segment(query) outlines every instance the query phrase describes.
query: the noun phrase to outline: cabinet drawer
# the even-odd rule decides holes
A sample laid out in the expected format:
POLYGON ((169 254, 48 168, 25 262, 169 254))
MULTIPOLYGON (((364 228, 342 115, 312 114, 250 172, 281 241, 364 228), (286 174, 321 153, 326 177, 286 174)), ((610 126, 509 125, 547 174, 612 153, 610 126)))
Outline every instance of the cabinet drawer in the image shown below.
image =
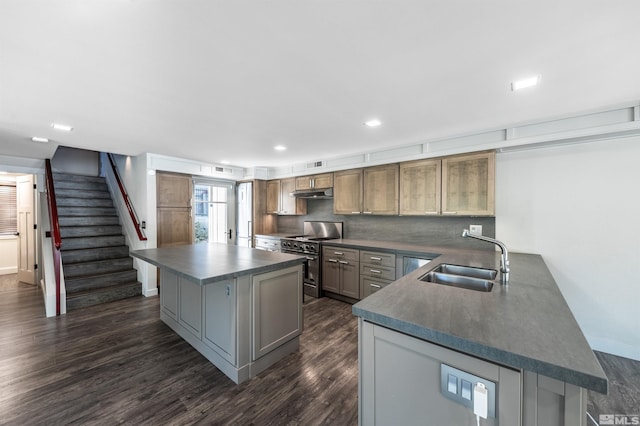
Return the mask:
POLYGON ((360 274, 363 276, 373 277, 375 278, 387 280, 395 280, 395 267, 391 268, 377 265, 365 264, 361 263, 360 274))
POLYGON ((360 262, 365 263, 372 265, 378 265, 391 267, 395 267, 396 258, 395 254, 369 251, 360 251, 360 262))
POLYGON ((390 284, 393 281, 387 280, 381 280, 373 278, 365 277, 361 276, 360 281, 360 294, 361 300, 368 296, 376 292, 390 284))
POLYGON ((359 260, 359 251, 357 250, 331 246, 324 246, 323 249, 323 260, 332 259, 337 259, 345 261, 358 262, 359 260))

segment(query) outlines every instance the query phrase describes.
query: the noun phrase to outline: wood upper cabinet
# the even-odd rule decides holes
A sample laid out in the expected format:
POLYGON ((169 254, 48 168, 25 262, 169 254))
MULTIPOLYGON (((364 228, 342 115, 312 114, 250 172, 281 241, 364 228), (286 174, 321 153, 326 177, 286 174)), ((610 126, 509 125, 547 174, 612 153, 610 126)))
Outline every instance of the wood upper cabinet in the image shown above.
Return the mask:
POLYGON ((439 215, 441 211, 441 158, 400 163, 400 194, 399 211, 400 215, 439 215))
POLYGON ((386 215, 398 215, 399 169, 398 163, 379 166, 363 168, 363 213, 367 214, 386 215))
POLYGON ((305 215, 307 211, 306 199, 296 198, 289 194, 295 190, 296 178, 286 178, 288 179, 272 180, 267 182, 267 213, 283 215, 305 215))
POLYGON ((267 213, 271 214, 275 214, 279 213, 280 209, 280 195, 281 189, 280 180, 269 180, 266 184, 266 191, 267 195, 266 206, 267 213))
POLYGON ((295 181, 295 189, 298 190, 316 189, 331 188, 333 187, 333 173, 326 173, 324 174, 297 177, 295 181))
POLYGON ((495 212, 495 152, 485 152, 476 154, 448 157, 442 158, 442 215, 464 215, 493 216, 495 212))
POLYGON ((339 171, 334 173, 334 213, 347 215, 350 214, 359 214, 362 212, 363 190, 363 169, 353 169, 349 170, 339 171))
POLYGON ((156 174, 157 226, 157 247, 168 247, 193 243, 193 233, 191 200, 193 191, 192 186, 192 177, 187 175, 159 172, 156 174))

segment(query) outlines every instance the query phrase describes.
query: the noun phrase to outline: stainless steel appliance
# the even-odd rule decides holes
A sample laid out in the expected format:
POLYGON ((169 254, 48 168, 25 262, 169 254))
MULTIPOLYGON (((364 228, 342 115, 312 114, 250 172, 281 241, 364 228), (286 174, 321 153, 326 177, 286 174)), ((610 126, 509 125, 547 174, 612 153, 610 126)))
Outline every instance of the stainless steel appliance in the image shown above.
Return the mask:
POLYGON ((343 238, 343 222, 338 222, 305 221, 303 225, 303 235, 293 236, 281 239, 281 252, 304 255, 307 259, 303 283, 304 283, 304 294, 316 298, 321 296, 321 241, 343 238))
POLYGON ((253 240, 252 229, 252 182, 243 182, 238 184, 237 189, 237 208, 236 245, 247 247, 252 247, 253 240))
POLYGON ((255 240, 255 248, 261 250, 270 251, 274 251, 278 252, 281 251, 281 245, 280 238, 273 237, 269 237, 256 235, 255 240))

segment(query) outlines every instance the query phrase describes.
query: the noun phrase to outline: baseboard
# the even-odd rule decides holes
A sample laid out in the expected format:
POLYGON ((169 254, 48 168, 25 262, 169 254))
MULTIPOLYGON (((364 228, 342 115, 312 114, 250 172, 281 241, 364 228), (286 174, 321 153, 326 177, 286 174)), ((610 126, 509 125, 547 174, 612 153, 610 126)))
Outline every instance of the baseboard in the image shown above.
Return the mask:
POLYGON ((3 275, 14 274, 18 272, 18 270, 17 266, 12 266, 14 267, 1 267, 0 270, 0 275, 3 275))
POLYGON ((159 294, 157 286, 156 288, 150 289, 145 290, 142 294, 146 297, 151 297, 160 295, 159 294))

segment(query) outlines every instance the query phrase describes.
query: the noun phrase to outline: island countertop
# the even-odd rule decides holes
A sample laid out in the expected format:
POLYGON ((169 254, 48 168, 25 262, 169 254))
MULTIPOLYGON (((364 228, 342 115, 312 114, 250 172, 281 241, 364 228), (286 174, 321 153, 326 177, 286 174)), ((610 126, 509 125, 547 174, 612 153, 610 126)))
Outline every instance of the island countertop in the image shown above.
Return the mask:
MULTIPOLYGON (((436 254, 431 262, 362 300, 352 307, 353 314, 373 323, 468 354, 503 365, 534 372, 588 389, 606 393, 608 385, 607 378, 541 256, 532 254, 510 254, 511 274, 508 286, 504 286, 497 280, 491 292, 481 292, 420 281, 421 275, 443 263, 498 269, 500 254, 492 251, 445 249, 425 247, 423 252, 436 254)), ((366 247, 366 243, 353 241, 344 245, 355 247, 366 247)))
POLYGON ((164 268, 200 284, 201 285, 234 278, 244 275, 261 273, 303 263, 306 258, 296 255, 266 251, 232 245, 213 243, 200 243, 202 244, 187 245, 163 248, 145 249, 131 251, 131 255, 159 267, 164 268))

